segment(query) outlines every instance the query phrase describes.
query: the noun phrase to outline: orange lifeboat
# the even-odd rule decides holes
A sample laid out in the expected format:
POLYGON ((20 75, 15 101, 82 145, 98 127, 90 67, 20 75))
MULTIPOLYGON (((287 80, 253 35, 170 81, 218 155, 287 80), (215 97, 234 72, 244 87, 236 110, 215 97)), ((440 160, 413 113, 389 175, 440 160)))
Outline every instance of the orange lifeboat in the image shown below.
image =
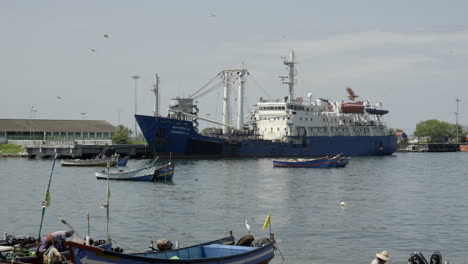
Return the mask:
POLYGON ((345 102, 341 104, 341 112, 344 113, 355 113, 359 114, 364 113, 364 106, 362 101, 359 101, 355 102, 345 102))

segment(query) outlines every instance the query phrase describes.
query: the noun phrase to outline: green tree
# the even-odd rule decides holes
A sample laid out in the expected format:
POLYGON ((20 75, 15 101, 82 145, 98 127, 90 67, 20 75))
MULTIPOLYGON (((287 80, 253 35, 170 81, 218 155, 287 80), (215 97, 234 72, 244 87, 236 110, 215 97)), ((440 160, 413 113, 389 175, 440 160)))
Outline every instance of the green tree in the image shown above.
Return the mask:
POLYGON ((112 140, 113 144, 128 144, 129 142, 130 136, 132 132, 131 129, 128 128, 123 125, 118 125, 117 128, 117 132, 113 135, 112 140))
POLYGON ((446 142, 449 138, 454 137, 456 132, 456 126, 447 122, 432 119, 430 120, 422 121, 417 124, 415 129, 414 135, 418 137, 429 137, 429 143, 442 143, 446 142))

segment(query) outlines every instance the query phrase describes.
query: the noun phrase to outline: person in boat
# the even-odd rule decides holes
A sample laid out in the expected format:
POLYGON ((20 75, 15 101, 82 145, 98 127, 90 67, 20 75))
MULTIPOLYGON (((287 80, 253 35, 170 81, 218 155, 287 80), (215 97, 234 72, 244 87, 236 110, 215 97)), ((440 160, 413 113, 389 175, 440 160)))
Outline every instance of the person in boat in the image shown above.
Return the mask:
POLYGON ((68 249, 66 243, 66 239, 72 236, 74 232, 73 230, 68 230, 70 231, 58 231, 51 233, 53 240, 53 244, 55 245, 56 249, 60 252, 66 251, 68 249))
POLYGON ((43 254, 43 263, 46 264, 56 264, 61 263, 66 260, 65 259, 60 253, 57 249, 53 244, 53 240, 49 240, 51 239, 47 240, 46 239, 45 250, 43 254))
POLYGON ((14 245, 12 253, 14 258, 19 257, 25 257, 29 256, 28 240, 24 235, 20 235, 18 238, 18 244, 14 245))
POLYGON ((383 251, 381 253, 377 253, 376 256, 376 258, 369 264, 383 264, 390 260, 389 255, 387 251, 383 251))
POLYGON ((65 244, 66 239, 72 235, 74 234, 73 230, 68 230, 70 231, 57 231, 49 234, 45 237, 42 239, 41 244, 38 249, 39 252, 43 252, 47 249, 46 248, 47 241, 51 241, 55 248, 61 252, 66 251, 67 249, 66 242, 65 244))

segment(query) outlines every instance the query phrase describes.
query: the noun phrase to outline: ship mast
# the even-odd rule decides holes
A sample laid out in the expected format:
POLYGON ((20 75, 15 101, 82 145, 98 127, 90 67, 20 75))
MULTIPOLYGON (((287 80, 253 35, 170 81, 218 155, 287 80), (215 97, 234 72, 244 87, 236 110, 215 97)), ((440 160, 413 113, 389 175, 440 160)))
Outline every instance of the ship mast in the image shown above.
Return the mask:
POLYGON ((229 128, 230 127, 226 126, 231 124, 230 121, 230 104, 229 100, 230 80, 229 75, 230 71, 228 70, 224 70, 223 73, 224 83, 224 87, 223 108, 223 124, 228 124, 224 126, 223 127, 223 134, 225 134, 229 133, 229 128))
POLYGON ((290 50, 290 54, 288 59, 286 56, 282 57, 284 61, 284 63, 289 69, 289 73, 287 77, 285 76, 280 76, 281 79, 283 84, 288 84, 289 88, 289 93, 288 102, 292 102, 295 98, 294 97, 294 95, 295 73, 296 75, 294 67, 296 63, 295 62, 295 58, 294 51, 290 50), (288 79, 288 82, 283 80, 288 79))
POLYGON ((154 88, 151 90, 154 92, 155 96, 154 116, 159 116, 159 78, 158 74, 155 74, 155 81, 153 85, 154 88))
POLYGON ((238 72, 239 76, 238 75, 239 81, 238 99, 237 119, 237 128, 238 130, 242 130, 243 126, 243 118, 244 112, 243 114, 244 94, 245 75, 247 71, 246 69, 243 69, 238 72))

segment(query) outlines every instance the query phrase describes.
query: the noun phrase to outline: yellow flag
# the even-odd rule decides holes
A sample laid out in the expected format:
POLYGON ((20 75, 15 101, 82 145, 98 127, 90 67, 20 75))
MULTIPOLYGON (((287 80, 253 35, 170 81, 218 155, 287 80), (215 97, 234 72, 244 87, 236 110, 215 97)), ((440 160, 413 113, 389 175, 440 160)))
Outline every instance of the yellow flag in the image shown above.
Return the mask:
POLYGON ((47 190, 44 203, 45 207, 49 207, 50 206, 51 198, 49 193, 47 190))
POLYGON ((266 228, 270 225, 271 221, 271 213, 270 211, 264 223, 262 230, 266 228))

